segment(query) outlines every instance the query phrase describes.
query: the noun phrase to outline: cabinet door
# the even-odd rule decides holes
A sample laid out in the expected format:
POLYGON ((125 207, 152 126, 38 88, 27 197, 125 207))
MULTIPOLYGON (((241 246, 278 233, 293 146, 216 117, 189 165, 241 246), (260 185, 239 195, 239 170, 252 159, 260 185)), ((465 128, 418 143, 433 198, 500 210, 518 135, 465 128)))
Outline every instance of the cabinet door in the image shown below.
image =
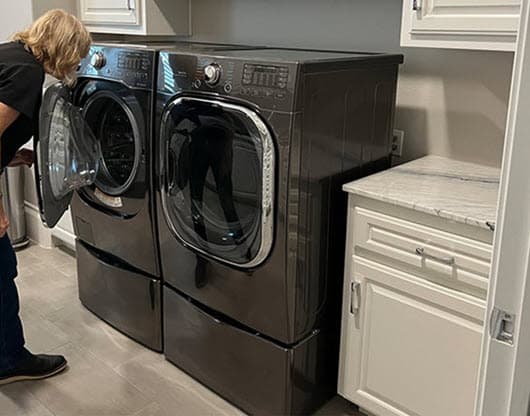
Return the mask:
POLYGON ((402 39, 403 46, 432 46, 477 49, 508 50, 514 50, 519 21, 521 0, 405 0, 402 39))
POLYGON ((353 258, 354 283, 361 284, 358 293, 350 293, 351 279, 346 284, 343 318, 347 323, 343 327, 339 392, 348 399, 378 416, 473 416, 483 329, 484 301, 474 298, 358 257, 353 258))
POLYGON ((90 24, 109 24, 132 25, 140 25, 139 11, 138 8, 142 0, 80 0, 81 18, 83 22, 90 24))

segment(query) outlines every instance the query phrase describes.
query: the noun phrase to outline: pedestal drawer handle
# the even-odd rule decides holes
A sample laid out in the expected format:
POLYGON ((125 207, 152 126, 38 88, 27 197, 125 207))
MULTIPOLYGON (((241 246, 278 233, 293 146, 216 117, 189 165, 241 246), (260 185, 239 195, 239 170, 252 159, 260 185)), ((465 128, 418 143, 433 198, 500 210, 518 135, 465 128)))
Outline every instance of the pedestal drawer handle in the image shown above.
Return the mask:
POLYGON ((440 257, 432 255, 427 253, 424 248, 416 248, 416 253, 424 259, 428 259, 436 261, 450 266, 454 266, 456 262, 455 257, 440 257))

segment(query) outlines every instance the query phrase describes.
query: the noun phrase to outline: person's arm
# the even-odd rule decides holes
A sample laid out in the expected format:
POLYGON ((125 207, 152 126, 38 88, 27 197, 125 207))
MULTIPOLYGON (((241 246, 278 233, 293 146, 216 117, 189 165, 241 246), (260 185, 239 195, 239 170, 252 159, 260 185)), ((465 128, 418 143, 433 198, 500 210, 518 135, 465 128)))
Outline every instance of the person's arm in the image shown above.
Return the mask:
MULTIPOLYGON (((1 159, 1 142, 3 134, 8 127, 16 120, 19 115, 19 112, 12 108, 1 102, 0 103, 0 161, 1 159)), ((5 234, 9 225, 9 221, 3 207, 1 195, 0 191, 0 238, 2 238, 5 234)))

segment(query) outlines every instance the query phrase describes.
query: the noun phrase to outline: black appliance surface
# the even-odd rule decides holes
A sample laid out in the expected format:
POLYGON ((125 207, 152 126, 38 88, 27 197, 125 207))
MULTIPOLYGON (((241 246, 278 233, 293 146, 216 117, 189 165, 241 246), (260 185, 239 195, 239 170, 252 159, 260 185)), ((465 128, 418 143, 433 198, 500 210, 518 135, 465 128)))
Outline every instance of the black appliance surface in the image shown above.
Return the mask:
POLYGON ((183 51, 175 48, 160 52, 155 113, 157 204, 161 268, 165 283, 164 331, 166 357, 236 404, 254 414, 306 414, 336 392, 346 218, 346 196, 341 189, 342 184, 389 167, 398 67, 404 58, 400 55, 306 51, 279 49, 204 51, 183 51), (217 351, 224 362, 208 364, 217 351), (254 394, 249 390, 265 392, 273 385, 272 393, 254 394))
POLYGON ((119 261, 105 253, 94 249, 77 239, 76 244, 77 268, 79 277, 79 297, 85 307, 116 328, 130 337, 154 350, 162 351, 161 323, 161 281, 124 266, 119 261))
MULTIPOLYGON (((58 82, 46 90, 41 111, 40 136, 35 142, 38 156, 37 181, 42 220, 51 228, 57 223, 65 211, 70 205, 79 254, 78 275, 81 302, 91 311, 136 340, 156 350, 162 350, 161 325, 161 274, 158 256, 158 240, 156 232, 153 167, 153 139, 152 135, 154 94, 159 50, 168 47, 168 43, 125 44, 121 42, 95 43, 77 71, 78 83, 71 89, 58 82)), ((214 51, 245 47, 183 42, 171 44, 173 49, 185 51, 214 51)))
POLYGON ((152 130, 153 118, 154 90, 158 55, 155 47, 94 44, 78 70, 78 81, 72 89, 58 82, 46 90, 41 110, 40 137, 36 142, 38 157, 37 178, 42 219, 52 228, 70 204, 75 234, 77 238, 79 294, 83 304, 94 313, 134 339, 156 350, 162 350, 161 289, 154 202, 152 130))
POLYGON ((157 253, 157 241, 155 233, 152 163, 152 136, 153 90, 157 56, 155 50, 147 49, 93 45, 88 56, 81 63, 76 86, 71 89, 59 83, 52 86, 45 93, 41 110, 41 133, 38 142, 40 199, 43 206, 42 215, 48 226, 53 227, 70 202, 76 236, 85 242, 120 259, 143 272, 160 277, 157 253), (93 155, 95 147, 98 155, 87 162, 86 153, 93 155))

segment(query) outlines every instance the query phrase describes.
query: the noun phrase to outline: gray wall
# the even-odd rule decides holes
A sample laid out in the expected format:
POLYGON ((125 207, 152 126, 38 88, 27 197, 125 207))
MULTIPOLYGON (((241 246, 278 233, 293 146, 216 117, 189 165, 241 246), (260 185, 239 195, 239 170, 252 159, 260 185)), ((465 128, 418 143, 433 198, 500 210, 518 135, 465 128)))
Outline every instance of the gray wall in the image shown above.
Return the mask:
POLYGON ((228 42, 349 50, 400 51, 405 54, 406 64, 402 67, 398 90, 398 107, 396 117, 396 127, 406 131, 403 161, 430 153, 497 166, 501 161, 513 57, 511 53, 442 50, 409 48, 402 50, 399 46, 402 0, 288 0, 192 0, 193 40, 228 42))
POLYGON ((32 4, 31 0, 19 0, 13 1, 3 0, 0 9, 0 42, 7 40, 11 35, 31 24, 32 20, 32 4))

